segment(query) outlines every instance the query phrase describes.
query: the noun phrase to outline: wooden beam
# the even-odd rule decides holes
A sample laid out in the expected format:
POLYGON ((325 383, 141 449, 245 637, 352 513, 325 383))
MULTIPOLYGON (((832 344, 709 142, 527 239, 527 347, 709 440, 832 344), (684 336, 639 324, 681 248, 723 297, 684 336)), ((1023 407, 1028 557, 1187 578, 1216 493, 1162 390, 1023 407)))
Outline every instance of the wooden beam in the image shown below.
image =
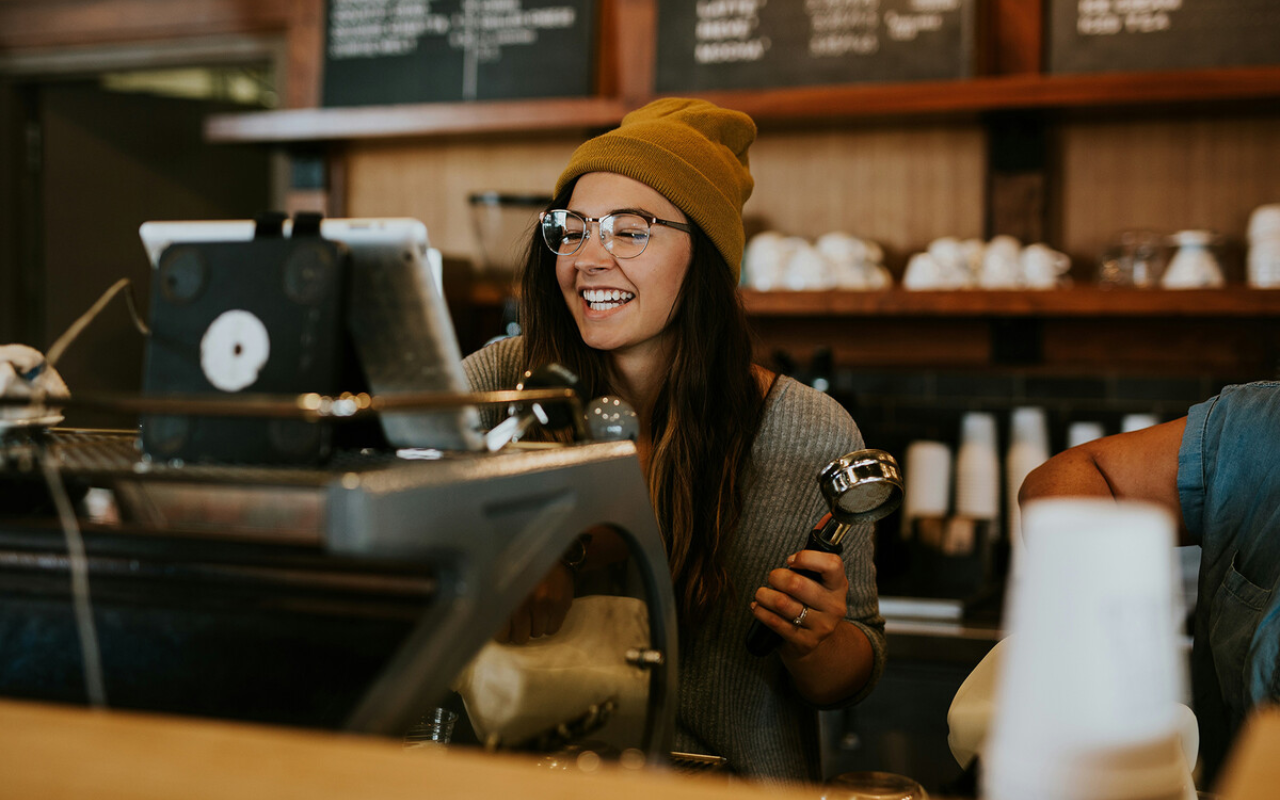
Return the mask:
POLYGON ((0 3, 0 52, 198 37, 234 33, 283 32, 290 24, 291 0, 8 0, 0 3))
POLYGON ((657 37, 657 0, 612 0, 614 28, 611 35, 613 52, 611 56, 617 62, 616 95, 629 107, 638 107, 653 97, 655 77, 657 37))
POLYGON ((287 55, 287 73, 284 77, 283 105, 287 108, 311 108, 320 106, 322 102, 323 72, 325 44, 325 0, 289 0, 290 14, 286 41, 287 55))
POLYGON ((209 141, 309 141, 351 138, 383 138, 413 136, 428 132, 438 135, 606 127, 615 126, 627 110, 620 101, 608 98, 562 99, 410 104, 329 109, 309 108, 278 111, 215 115, 208 119, 205 129, 209 141))
POLYGON ((986 49, 990 73, 997 75, 1040 74, 1043 61, 1043 4, 1035 0, 987 0, 987 29, 989 41, 986 49))

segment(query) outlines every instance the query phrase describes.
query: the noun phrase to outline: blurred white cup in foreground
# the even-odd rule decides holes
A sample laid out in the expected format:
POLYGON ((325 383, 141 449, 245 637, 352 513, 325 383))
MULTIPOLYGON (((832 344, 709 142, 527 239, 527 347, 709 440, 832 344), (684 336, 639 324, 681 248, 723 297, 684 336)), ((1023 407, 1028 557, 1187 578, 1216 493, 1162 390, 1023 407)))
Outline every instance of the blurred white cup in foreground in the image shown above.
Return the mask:
POLYGON ((1195 794, 1179 735, 1185 680, 1176 636, 1181 613, 1177 592, 1174 520, 1163 508, 1143 503, 1066 497, 1029 503, 1023 514, 1025 550, 1006 599, 1007 644, 997 692, 996 715, 984 751, 983 796, 989 800, 1035 797, 1045 800, 1169 800, 1195 794))

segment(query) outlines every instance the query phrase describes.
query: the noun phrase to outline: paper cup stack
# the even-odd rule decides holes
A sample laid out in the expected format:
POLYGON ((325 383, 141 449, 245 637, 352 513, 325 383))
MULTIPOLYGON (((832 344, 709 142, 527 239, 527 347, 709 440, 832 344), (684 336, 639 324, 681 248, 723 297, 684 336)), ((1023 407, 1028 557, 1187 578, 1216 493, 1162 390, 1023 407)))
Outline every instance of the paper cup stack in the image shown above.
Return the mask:
POLYGON ((1066 445, 1068 449, 1092 441, 1103 438, 1106 434, 1102 422, 1092 421, 1077 421, 1068 425, 1066 445))
POLYGON ((1255 288, 1280 288, 1280 204, 1259 206, 1251 215, 1248 231, 1249 245, 1247 260, 1247 278, 1250 285, 1255 288))
POLYGON ((1043 409, 1036 407, 1021 407, 1014 409, 1011 419, 1010 442, 1005 463, 1007 510, 1006 523, 1014 559, 1018 558, 1022 543, 1018 494, 1024 480, 1031 471, 1048 460, 1050 453, 1046 417, 1043 409))
POLYGON ((1122 434, 1145 429, 1159 424, 1159 420, 1157 416, 1153 414, 1143 413, 1132 413, 1123 416, 1120 425, 1122 434))
POLYGON ((903 505, 903 516, 905 525, 914 519, 924 517, 945 517, 949 512, 952 471, 952 449, 942 441, 918 440, 908 445, 906 452, 906 467, 904 473, 905 487, 903 505))
POLYGON ((1000 481, 1000 461, 997 450, 995 416, 985 412, 969 412, 962 419, 961 438, 956 463, 956 494, 955 503, 957 515, 976 519, 995 520, 999 515, 1000 481))

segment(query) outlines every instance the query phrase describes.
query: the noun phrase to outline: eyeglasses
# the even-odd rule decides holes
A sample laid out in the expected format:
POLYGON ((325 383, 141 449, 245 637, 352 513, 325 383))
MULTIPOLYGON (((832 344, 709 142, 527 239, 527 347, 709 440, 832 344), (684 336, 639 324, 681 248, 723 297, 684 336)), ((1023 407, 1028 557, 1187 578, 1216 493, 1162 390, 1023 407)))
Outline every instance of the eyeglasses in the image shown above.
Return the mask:
POLYGON ((651 225, 662 225, 689 233, 693 230, 689 224, 643 216, 629 212, 612 213, 599 218, 584 217, 566 209, 555 209, 540 213, 540 224, 543 240, 551 251, 559 255, 572 255, 580 250, 590 234, 590 223, 598 223, 601 241, 606 251, 618 258, 633 258, 643 254, 651 235, 651 225))

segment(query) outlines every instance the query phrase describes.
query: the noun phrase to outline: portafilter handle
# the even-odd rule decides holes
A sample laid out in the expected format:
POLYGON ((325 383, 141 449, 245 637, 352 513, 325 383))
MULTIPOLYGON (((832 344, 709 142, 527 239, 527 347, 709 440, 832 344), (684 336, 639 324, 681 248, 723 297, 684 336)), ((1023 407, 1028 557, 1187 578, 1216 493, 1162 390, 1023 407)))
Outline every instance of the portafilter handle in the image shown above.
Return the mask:
MULTIPOLYGON (((819 489, 831 510, 810 532, 804 549, 838 554, 842 552, 842 540, 854 525, 873 522, 886 516, 902 504, 903 485, 900 470, 894 457, 883 450, 865 449, 852 452, 831 462, 818 474, 819 489)), ((781 636, 757 620, 753 620, 747 635, 746 645, 749 652, 758 656, 765 656, 781 643, 781 636)), ((819 574, 806 570, 791 568, 794 572, 819 582, 819 574)))

